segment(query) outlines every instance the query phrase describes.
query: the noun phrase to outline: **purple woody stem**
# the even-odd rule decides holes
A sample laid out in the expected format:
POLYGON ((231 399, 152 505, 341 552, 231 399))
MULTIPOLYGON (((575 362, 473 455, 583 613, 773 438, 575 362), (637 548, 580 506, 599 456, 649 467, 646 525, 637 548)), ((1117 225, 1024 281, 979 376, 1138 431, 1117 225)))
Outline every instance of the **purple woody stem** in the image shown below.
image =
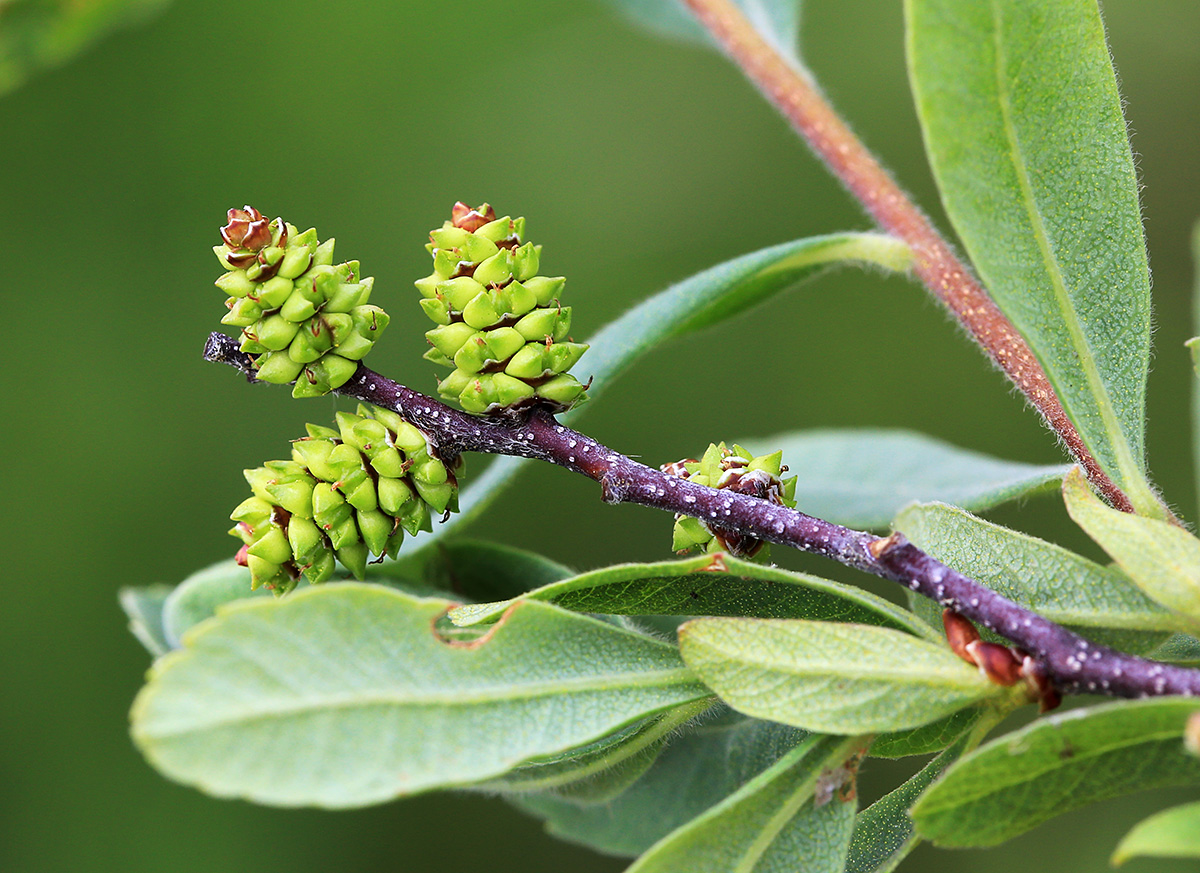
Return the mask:
MULTIPOLYGON (((605 502, 638 504, 714 522, 762 540, 814 553, 863 571, 898 582, 992 630, 1031 654, 1042 666, 1048 679, 1063 693, 1094 693, 1121 698, 1173 694, 1200 695, 1200 671, 1143 659, 1092 643, 1003 597, 927 555, 898 534, 885 538, 850 529, 750 496, 702 486, 641 464, 564 425, 542 409, 513 417, 481 417, 462 412, 386 378, 361 365, 352 378, 335 392, 392 410, 426 432, 442 457, 451 459, 465 452, 518 456, 553 463, 599 482, 605 502)), ((205 360, 230 364, 253 378, 249 356, 239 350, 237 340, 214 332, 205 347, 205 360)))
POLYGON ((775 105, 818 156, 881 227, 910 245, 914 258, 913 272, 961 323, 995 364, 1011 379, 1061 439, 1095 488, 1116 508, 1132 513, 1132 502, 1099 465, 1065 411, 1046 374, 1027 343, 942 236, 825 99, 809 75, 782 57, 753 27, 738 6, 729 0, 685 0, 687 5, 749 79, 775 105))

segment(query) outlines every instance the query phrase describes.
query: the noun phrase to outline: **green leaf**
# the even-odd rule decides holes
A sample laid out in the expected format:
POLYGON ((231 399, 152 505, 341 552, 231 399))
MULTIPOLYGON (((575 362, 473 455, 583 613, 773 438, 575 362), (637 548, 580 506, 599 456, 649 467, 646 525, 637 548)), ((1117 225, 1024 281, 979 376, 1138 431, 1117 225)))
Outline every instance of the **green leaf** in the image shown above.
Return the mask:
POLYGON ((451 605, 449 601, 420 598, 366 583, 328 583, 299 590, 284 599, 245 600, 226 606, 216 618, 194 627, 184 638, 185 647, 158 660, 132 711, 134 740, 153 765, 170 777, 213 794, 279 805, 357 806, 437 788, 463 785, 497 777, 529 759, 553 755, 600 738, 638 720, 708 696, 669 644, 543 603, 521 603, 486 637, 470 645, 447 644, 433 632, 432 623, 451 605))
MULTIPOLYGON (((845 233, 807 238, 766 248, 722 263, 682 281, 643 301, 587 339, 592 349, 572 371, 583 382, 593 381, 588 395, 594 402, 629 366, 664 343, 717 324, 794 287, 836 264, 861 264, 898 272, 909 270, 912 254, 905 242, 878 233, 845 233)), ((426 544, 477 517, 513 479, 525 460, 504 456, 494 461, 464 489, 459 502, 464 509, 418 542, 426 544)), ((570 424, 579 412, 571 412, 560 419, 570 424)))
POLYGON ((978 722, 984 710, 978 706, 972 706, 920 727, 904 731, 878 734, 870 747, 870 756, 880 758, 898 758, 936 753, 946 749, 978 722))
POLYGON ((242 599, 270 596, 270 592, 264 588, 252 591, 249 570, 236 564, 232 559, 226 559, 194 573, 178 585, 166 599, 163 610, 163 621, 165 637, 171 649, 179 648, 184 633, 199 622, 212 617, 220 606, 242 599))
POLYGON ((958 0, 906 0, 909 71, 927 149, 946 210, 992 297, 1032 347, 1072 422, 1099 463, 1143 514, 1162 516, 1165 511, 1146 480, 1143 449, 1145 389, 1149 363, 1151 315, 1149 275, 1138 198, 1138 186, 1113 69, 1096 0, 992 0, 965 4, 958 0))
POLYGON ((153 656, 158 657, 164 654, 172 648, 166 637, 163 625, 163 606, 172 589, 167 585, 153 585, 144 587, 126 587, 121 589, 118 596, 120 605, 129 619, 129 630, 153 656))
POLYGON ((687 665, 731 707, 746 714, 818 732, 852 734, 902 730, 933 722, 986 698, 1008 694, 1008 690, 991 683, 945 647, 894 630, 864 625, 788 620, 714 618, 691 620, 679 628, 680 651, 687 665))
POLYGON ((1113 865, 1119 865, 1133 857, 1188 858, 1200 858, 1200 801, 1164 810, 1140 822, 1125 836, 1117 847, 1112 858, 1113 865))
POLYGON ((536 553, 490 542, 458 539, 451 542, 438 542, 432 550, 421 550, 419 561, 409 564, 402 562, 385 562, 375 566, 377 573, 401 574, 418 572, 429 593, 443 593, 460 600, 481 601, 515 597, 529 591, 575 575, 575 571, 536 553))
POLYGON ((1188 716, 1200 708, 1200 701, 1181 698, 1160 698, 1107 704, 1046 717, 983 746, 956 763, 913 807, 913 816, 920 834, 942 846, 989 846, 1008 840, 1059 814, 1105 799, 1146 789, 1200 784, 1200 761, 1184 752, 1182 737, 1188 716))
POLYGON ((1200 640, 1188 634, 1175 634, 1154 650, 1149 656, 1154 660, 1174 663, 1189 666, 1200 666, 1200 640))
POLYGON ((704 723, 672 739, 652 767, 623 793, 602 804, 582 806, 551 794, 521 795, 509 799, 517 808, 547 821, 547 830, 554 836, 588 846, 606 854, 630 857, 640 855, 664 837, 713 807, 773 765, 808 736, 804 732, 788 726, 746 718, 726 711, 725 717, 704 723))
POLYGON ((987 587, 1057 623, 1067 625, 1094 640, 1129 651, 1148 652, 1167 639, 1166 631, 1186 629, 1187 623, 1148 598, 1117 568, 1101 566, 1052 543, 987 522, 956 508, 936 503, 906 507, 896 518, 895 527, 922 550, 987 587))
POLYGON ((896 429, 830 430, 797 431, 762 439, 738 440, 753 453, 782 450, 785 463, 794 471, 803 471, 796 488, 797 505, 807 514, 855 528, 885 528, 900 509, 912 501, 939 501, 979 511, 1056 486, 1070 467, 1063 465, 1034 465, 992 458, 915 432, 896 429))
MULTIPOLYGON (((706 554, 678 561, 614 565, 557 582, 523 595, 524 599, 549 601, 572 611, 624 615, 721 615, 805 618, 878 624, 940 639, 910 613, 862 589, 803 574, 736 559, 731 556, 706 554)), ((497 619, 514 601, 461 606, 451 611, 450 618, 459 627, 497 619)))
MULTIPOLYGON (((608 0, 625 18, 650 32, 662 37, 716 47, 716 43, 681 0, 608 0)), ((781 54, 795 63, 798 62, 797 47, 799 40, 800 8, 799 0, 732 0, 740 7, 756 30, 781 54)))
POLYGON ((0 96, 15 88, 40 69, 60 65, 106 34, 120 27, 139 22, 165 4, 165 0, 1 0, 0 5, 0 96))
POLYGON ((866 745, 864 737, 810 736, 778 762, 717 805, 662 839, 629 868, 628 873, 729 873, 772 873, 795 869, 796 860, 803 857, 805 873, 842 873, 854 823, 855 803, 837 797, 843 785, 853 785, 856 757, 866 745))
POLYGON ((845 873, 891 873, 919 842, 908 811, 924 790, 968 749, 973 739, 973 734, 966 733, 914 776, 859 814, 855 823, 845 873))
POLYGON ((1088 533, 1147 596, 1188 619, 1192 629, 1200 627, 1200 541, 1185 530, 1167 522, 1126 513, 1110 508, 1091 492, 1081 472, 1076 468, 1064 480, 1063 491, 1068 511, 1074 521, 1088 533))
POLYGON ((639 778, 654 763, 672 733, 710 708, 714 701, 707 699, 683 705, 635 724, 593 743, 552 756, 529 761, 497 779, 474 786, 482 791, 503 793, 553 790, 556 795, 578 803, 598 803, 611 799, 639 778))
MULTIPOLYGON (((450 595, 461 600, 475 600, 515 595, 572 575, 573 571, 540 555, 500 544, 468 540, 458 540, 450 543, 438 543, 435 549, 423 550, 412 558, 367 565, 366 578, 420 597, 450 595)), ((175 588, 164 606, 165 638, 171 648, 178 648, 182 637, 192 626, 214 615, 222 605, 238 600, 269 595, 266 589, 251 590, 249 571, 226 559, 191 575, 175 588)), ((339 572, 334 581, 347 581, 348 575, 339 572)))

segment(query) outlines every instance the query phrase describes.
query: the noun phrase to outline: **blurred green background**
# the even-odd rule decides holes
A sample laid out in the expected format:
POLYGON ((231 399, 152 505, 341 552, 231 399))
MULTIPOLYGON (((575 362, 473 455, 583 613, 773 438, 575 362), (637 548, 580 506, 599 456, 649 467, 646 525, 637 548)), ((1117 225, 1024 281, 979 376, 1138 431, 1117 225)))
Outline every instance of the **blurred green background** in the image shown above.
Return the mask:
MULTIPOLYGON (((425 235, 459 198, 527 216, 548 272, 568 275, 578 337, 587 336, 641 297, 707 266, 752 249, 812 233, 868 227, 868 222, 755 92, 717 54, 640 35, 602 3, 538 0, 341 3, 178 0, 143 26, 118 32, 73 61, 0 98, 0 234, 9 253, 0 292, 8 328, 0 353, 7 432, 0 522, 8 540, 0 643, 0 871, 230 871, 621 870, 626 864, 558 843, 500 801, 465 795, 420 797, 358 812, 284 811, 210 799, 155 775, 129 743, 125 716, 149 659, 127 631, 115 598, 119 586, 174 581, 234 550, 225 518, 246 491, 239 470, 280 454, 305 421, 330 418, 333 400, 292 401, 285 390, 249 387, 230 370, 201 362, 201 342, 223 313, 211 248, 227 207, 248 203, 338 238, 340 256, 360 258, 394 324, 370 365, 418 388, 433 388, 411 281, 428 272, 425 235)), ((621 380, 580 424, 600 439, 655 464, 697 452, 704 442, 801 428, 884 425, 920 429, 968 447, 1035 463, 1058 460, 1053 438, 918 286, 846 270, 819 280, 712 333, 661 349, 621 380)), ((1190 335, 1188 230, 1200 211, 1200 7, 1192 0, 1109 0, 1104 4, 1142 175, 1157 308, 1157 354, 1150 386, 1150 461, 1161 487, 1186 518, 1197 519, 1186 421, 1190 371, 1181 343, 1190 335)), ((906 85, 899 0, 810 0, 805 11, 804 54, 853 125, 943 227, 906 85)), ((670 519, 633 507, 602 507, 594 484, 548 468, 531 470, 469 534, 538 549, 577 567, 668 556, 670 519), (548 522, 535 531, 522 522, 520 509, 536 501, 548 522)), ((919 851, 906 870, 1087 872, 1102 869, 1120 832, 1179 793, 1112 802, 1069 816, 993 852, 919 851)), ((1048 496, 992 516, 1095 554, 1048 496)), ((782 563, 849 578, 835 568, 775 551, 782 563)), ((899 774, 871 764, 868 794, 899 774)), ((1129 871, 1184 870, 1188 865, 1138 860, 1129 871)))

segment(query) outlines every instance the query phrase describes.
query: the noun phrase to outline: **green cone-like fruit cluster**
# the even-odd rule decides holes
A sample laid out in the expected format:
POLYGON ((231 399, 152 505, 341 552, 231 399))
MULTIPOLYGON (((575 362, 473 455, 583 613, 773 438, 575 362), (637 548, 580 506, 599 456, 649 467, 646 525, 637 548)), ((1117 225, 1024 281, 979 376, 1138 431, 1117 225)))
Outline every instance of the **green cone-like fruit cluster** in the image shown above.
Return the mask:
MULTIPOLYGON (((729 448, 723 443, 710 445, 700 460, 688 459, 665 465, 661 469, 669 474, 706 486, 730 490, 768 500, 793 509, 796 478, 780 479, 787 467, 782 465, 782 451, 757 457, 738 445, 729 448)), ((761 541, 741 533, 704 522, 689 516, 677 515, 673 531, 673 549, 681 553, 696 549, 711 552, 725 551, 736 557, 764 560, 769 556, 769 547, 761 541)))
POLYGON ((337 430, 308 424, 308 436, 294 442, 291 461, 272 461, 259 468, 243 471, 254 493, 230 514, 237 525, 229 532, 244 542, 237 559, 251 570, 253 587, 265 586, 283 594, 295 587, 302 575, 314 584, 331 578, 337 560, 358 578, 362 578, 370 554, 396 556, 406 532, 431 529, 431 515, 457 510, 457 482, 453 472, 431 452, 425 434, 390 411, 359 405, 358 414, 337 413, 337 430))
POLYGON ((455 369, 439 386, 440 395, 472 413, 486 413, 539 404, 560 412, 584 400, 585 387, 568 372, 588 347, 568 340, 572 311, 558 303, 566 279, 538 276, 541 246, 521 242, 525 219, 497 218, 490 205, 472 208, 460 202, 453 209, 452 220, 430 233, 434 273, 416 283, 425 312, 438 326, 425 334, 432 347, 425 358, 455 369))
POLYGON ((228 210, 228 223, 220 231, 225 244, 213 248, 226 273, 214 283, 231 297, 225 302, 230 311, 221 322, 241 328, 241 350, 251 354, 258 380, 280 384, 295 383, 293 397, 322 396, 346 383, 388 323, 389 317, 382 309, 368 304, 374 278, 361 279, 357 260, 333 265, 333 239, 320 244, 314 228, 301 232, 280 218, 268 221, 256 210, 249 206, 228 210))

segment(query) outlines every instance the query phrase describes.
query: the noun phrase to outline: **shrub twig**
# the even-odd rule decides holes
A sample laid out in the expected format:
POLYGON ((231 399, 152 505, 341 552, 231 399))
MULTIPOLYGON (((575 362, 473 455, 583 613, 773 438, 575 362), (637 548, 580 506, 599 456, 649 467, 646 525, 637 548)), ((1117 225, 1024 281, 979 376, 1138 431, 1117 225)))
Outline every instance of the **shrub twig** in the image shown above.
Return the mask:
MULTIPOLYGON (((1063 693, 1090 693, 1118 697, 1141 697, 1163 695, 1200 695, 1200 671, 1148 660, 1093 643, 998 594, 929 556, 897 533, 885 538, 839 525, 749 495, 706 487, 643 465, 560 423, 551 414, 537 408, 507 417, 476 416, 452 408, 360 365, 353 377, 334 392, 392 410, 424 431, 442 459, 450 463, 461 453, 472 452, 529 458, 555 464, 599 482, 605 502, 637 504, 691 516, 767 541, 809 552, 896 582, 994 631, 1029 654, 1053 686, 1063 693)), ((239 350, 237 340, 214 332, 205 346, 205 360, 233 365, 253 380, 251 357, 239 350)))

